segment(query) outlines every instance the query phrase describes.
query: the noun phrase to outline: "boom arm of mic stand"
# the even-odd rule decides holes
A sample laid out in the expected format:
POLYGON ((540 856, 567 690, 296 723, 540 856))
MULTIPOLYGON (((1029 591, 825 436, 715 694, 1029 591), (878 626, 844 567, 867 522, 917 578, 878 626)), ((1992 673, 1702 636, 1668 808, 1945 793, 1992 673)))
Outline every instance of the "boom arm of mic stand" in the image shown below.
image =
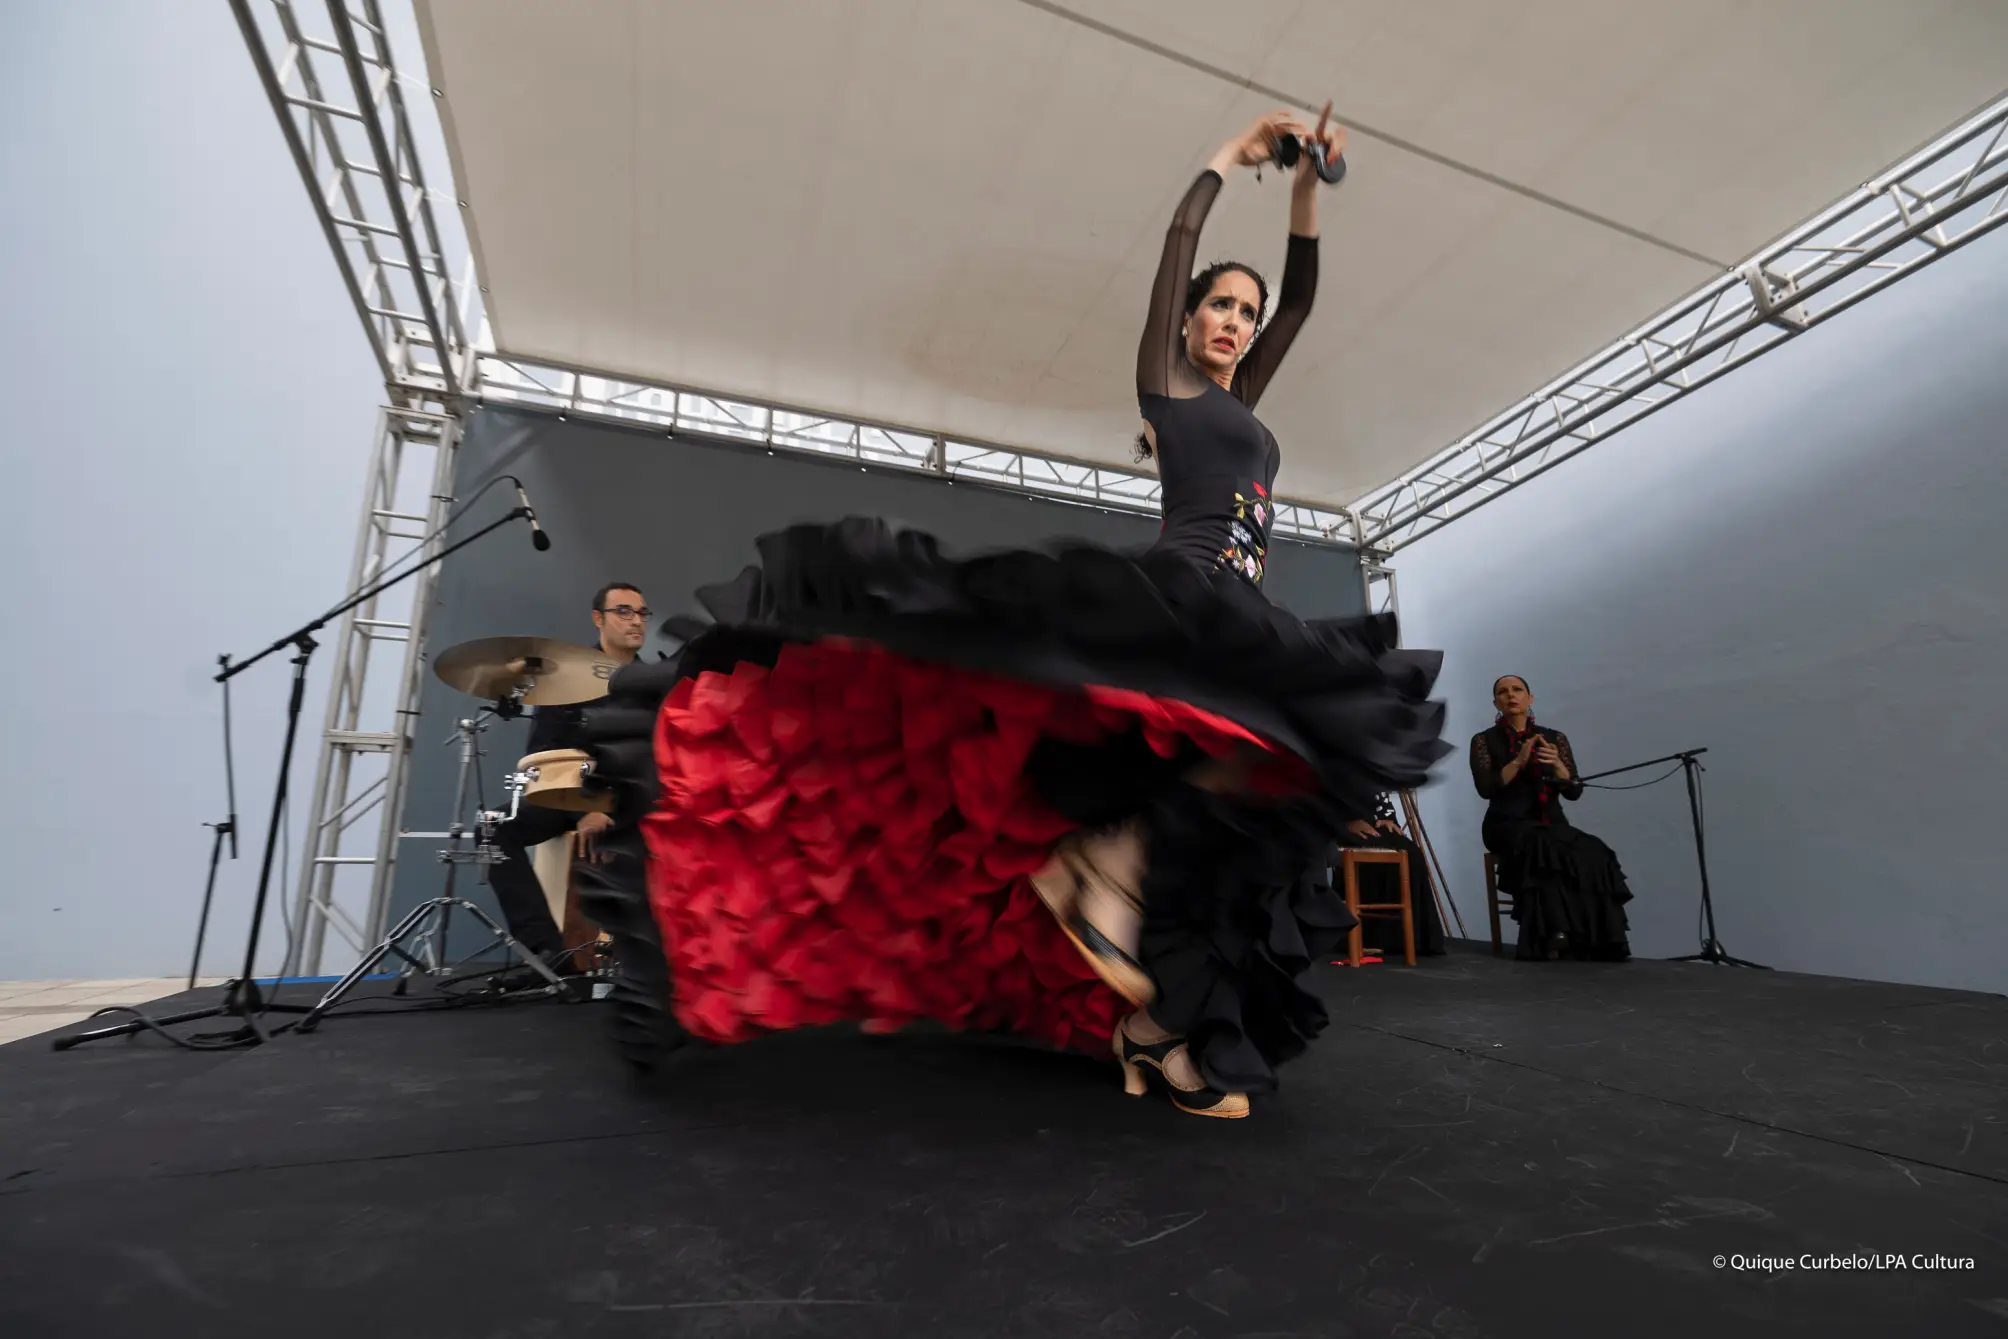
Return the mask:
POLYGON ((285 735, 242 972, 231 984, 222 1005, 179 1013, 157 1020, 145 1018, 55 1039, 51 1048, 65 1051, 87 1041, 132 1034, 144 1029, 214 1017, 235 1016, 244 1026, 202 1050, 268 1041, 271 1035, 258 1019, 263 1012, 274 1011, 309 1013, 308 1006, 283 1006, 263 999, 254 982, 255 962, 286 798, 308 663, 317 645, 312 635, 332 619, 424 570, 513 520, 527 519, 527 510, 518 508, 409 570, 359 591, 330 611, 278 641, 251 659, 232 665, 225 656, 215 681, 223 683, 286 646, 296 648, 285 735))
POLYGON ((1590 781, 1634 771, 1669 762, 1680 762, 1684 764, 1709 750, 1702 748, 1650 760, 1586 776, 1575 778, 1577 782, 1586 783, 1590 781))
POLYGON ((1697 758, 1708 751, 1703 747, 1579 778, 1580 783, 1672 762, 1679 763, 1686 776, 1690 815, 1701 889, 1701 908, 1706 927, 1700 952, 1671 959, 1677 962, 1693 961, 1766 970, 1765 965, 1731 956, 1723 947, 1717 935, 1706 856, 1705 841, 1697 773, 1703 770, 1697 758))
POLYGON ((514 520, 529 518, 528 509, 518 507, 481 529, 445 548, 428 560, 407 571, 363 589, 316 619, 275 642, 250 659, 228 666, 216 676, 216 681, 223 683, 267 657, 296 643, 325 627, 328 622, 360 604, 439 563, 445 558, 514 520))

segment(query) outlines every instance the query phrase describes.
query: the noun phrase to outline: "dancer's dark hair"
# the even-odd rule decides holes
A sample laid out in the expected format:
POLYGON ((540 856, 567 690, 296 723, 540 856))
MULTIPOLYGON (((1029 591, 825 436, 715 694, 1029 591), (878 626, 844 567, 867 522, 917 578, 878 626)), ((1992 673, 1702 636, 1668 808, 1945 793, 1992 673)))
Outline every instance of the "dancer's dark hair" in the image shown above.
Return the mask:
MULTIPOLYGON (((1249 277, 1258 288, 1258 310, 1255 329, 1250 335, 1250 345, 1259 334, 1268 309, 1269 291, 1265 278, 1251 266, 1237 261, 1220 261, 1210 265, 1193 276, 1188 285, 1183 310, 1185 316, 1190 317, 1213 289, 1218 279, 1227 273, 1240 273, 1249 277)), ((1140 462, 1152 458, 1153 452, 1146 436, 1140 432, 1134 442, 1135 459, 1140 462)))
POLYGON ((1492 692, 1496 696, 1500 685, 1507 678, 1518 679, 1526 690, 1531 694, 1531 685, 1522 675, 1514 674, 1508 674, 1497 677, 1492 686, 1492 692))

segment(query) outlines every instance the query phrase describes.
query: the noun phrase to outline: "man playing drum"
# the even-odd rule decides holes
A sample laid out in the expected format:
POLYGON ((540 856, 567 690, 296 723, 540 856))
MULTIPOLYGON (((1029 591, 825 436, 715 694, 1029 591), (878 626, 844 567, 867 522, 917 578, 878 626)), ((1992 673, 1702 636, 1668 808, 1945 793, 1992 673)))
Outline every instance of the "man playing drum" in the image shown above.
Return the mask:
MULTIPOLYGON (((582 812, 520 804, 517 817, 496 829, 495 844, 507 858, 490 869, 491 886, 512 934, 528 949, 562 971, 569 965, 554 961, 563 951, 561 932, 552 917, 528 851, 569 831, 573 833, 575 856, 593 860, 597 838, 612 822, 606 813, 582 812)), ((639 590, 629 583, 612 582, 594 596, 592 614, 601 652, 618 667, 634 662, 645 639, 650 613, 639 590)), ((582 748, 582 706, 534 706, 527 753, 582 748)))

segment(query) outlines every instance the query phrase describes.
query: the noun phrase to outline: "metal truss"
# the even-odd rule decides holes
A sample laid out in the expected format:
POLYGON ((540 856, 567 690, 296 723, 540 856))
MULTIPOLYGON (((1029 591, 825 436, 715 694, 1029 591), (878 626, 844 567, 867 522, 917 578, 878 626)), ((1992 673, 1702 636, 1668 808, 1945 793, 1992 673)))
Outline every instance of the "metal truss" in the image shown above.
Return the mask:
MULTIPOLYGON (((533 360, 485 353, 478 355, 474 394, 484 402, 538 408, 570 416, 650 427, 673 437, 722 442, 855 460, 862 468, 890 469, 977 483, 1069 502, 1141 514, 1160 512, 1160 485, 1156 478, 1105 465, 993 444, 968 442, 923 430, 851 420, 800 409, 724 398, 713 393, 560 368, 533 360)), ((1271 530, 1313 544, 1350 544, 1357 534, 1354 518, 1341 510, 1278 498, 1271 530)))
POLYGON ((1360 554, 1360 571, 1366 611, 1371 615, 1386 614, 1399 616, 1398 590, 1395 569, 1384 564, 1371 550, 1361 549, 1360 554))
POLYGON ((1356 503, 1362 546, 1384 556, 1436 530, 2008 221, 2008 102, 2007 98, 1860 188, 1854 194, 1421 465, 1356 503))
POLYGON ((325 26, 310 34, 303 23, 305 7, 286 0, 229 0, 250 53, 393 399, 404 405, 457 398, 468 374, 467 314, 455 303, 449 265, 418 155, 402 77, 395 68, 379 0, 327 0, 325 26))
MULTIPOLYGON (((341 655, 331 681, 296 898, 297 939, 286 972, 319 973, 330 928, 358 957, 382 936, 389 917, 389 883, 395 864, 421 682, 425 628, 433 603, 434 570, 429 566, 408 581, 360 605, 345 618, 339 640, 341 655), (388 694, 373 689, 372 666, 387 648, 399 648, 401 666, 388 694), (387 729, 365 729, 365 718, 375 716, 387 729)), ((431 559, 441 546, 460 417, 431 411, 387 408, 383 409, 349 581, 352 591, 431 559)))
POLYGON ((443 234, 417 151, 407 87, 416 87, 422 114, 431 114, 425 88, 397 70, 379 0, 328 0, 320 16, 292 0, 231 0, 231 7, 384 380, 389 403, 381 414, 350 573, 352 591, 410 560, 422 567, 410 580, 342 617, 296 897, 296 937, 286 969, 311 974, 320 971, 329 929, 358 952, 381 936, 385 925, 423 664, 424 628, 437 574, 429 560, 439 549, 474 353, 467 332, 472 320, 473 284, 454 284, 443 234), (402 662, 391 684, 372 668, 393 651, 402 662))

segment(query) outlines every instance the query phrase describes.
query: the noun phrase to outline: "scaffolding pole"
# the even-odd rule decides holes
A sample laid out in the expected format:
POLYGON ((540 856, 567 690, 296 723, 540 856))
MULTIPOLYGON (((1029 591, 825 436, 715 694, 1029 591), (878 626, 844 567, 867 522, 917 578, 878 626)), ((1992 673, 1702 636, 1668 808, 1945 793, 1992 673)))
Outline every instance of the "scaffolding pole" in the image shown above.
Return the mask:
POLYGON ((286 969, 316 975, 323 964, 329 930, 358 955, 379 938, 387 909, 423 662, 424 634, 438 572, 432 562, 441 545, 459 420, 449 415, 386 407, 382 412, 350 574, 351 590, 378 582, 395 568, 423 567, 406 586, 369 600, 344 616, 336 639, 342 653, 330 685, 296 898, 297 958, 286 969), (388 714, 370 689, 383 675, 370 673, 389 647, 402 647, 401 665, 390 687, 388 714), (374 815, 378 830, 366 854, 344 840, 374 815), (400 497, 413 489, 415 475, 431 485, 425 511, 400 497), (346 874, 369 874, 366 891, 359 894, 346 874), (401 596, 410 602, 400 609, 382 605, 401 596))
POLYGON ((329 950, 329 933, 358 954, 385 929, 425 651, 424 639, 452 485, 454 460, 474 369, 471 282, 456 285, 418 151, 407 86, 425 87, 397 70, 379 0, 326 0, 324 15, 295 0, 229 0, 240 31, 382 375, 387 401, 379 416, 349 575, 353 591, 408 563, 423 568, 398 594, 375 598, 344 615, 323 724, 298 886, 296 940, 286 970, 317 975, 329 950), (391 646, 403 649, 395 679, 372 669, 391 646), (360 840, 371 817, 377 831, 367 846, 360 840))
POLYGON ((1354 504, 1364 521, 1363 544, 1390 554, 1418 540, 1987 233, 2008 221, 2008 100, 2004 98, 1874 179, 1840 202, 1450 447, 1354 504))

